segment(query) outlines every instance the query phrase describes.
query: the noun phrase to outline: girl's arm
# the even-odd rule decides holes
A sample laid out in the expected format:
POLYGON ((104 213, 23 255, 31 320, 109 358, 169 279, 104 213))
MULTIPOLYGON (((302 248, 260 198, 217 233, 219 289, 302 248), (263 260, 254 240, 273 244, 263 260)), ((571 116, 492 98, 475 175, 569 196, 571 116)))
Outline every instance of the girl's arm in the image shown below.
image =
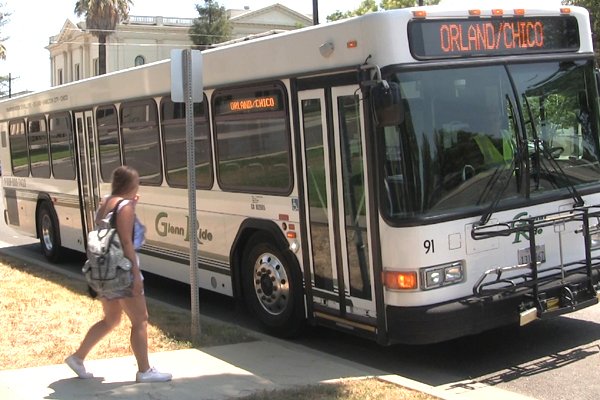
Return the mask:
POLYGON ((132 202, 128 202, 127 204, 121 207, 117 214, 117 222, 116 226, 122 246, 124 254, 132 263, 133 279, 133 290, 135 294, 141 294, 143 291, 140 269, 137 260, 138 259, 133 245, 133 233, 135 214, 135 207, 132 202))

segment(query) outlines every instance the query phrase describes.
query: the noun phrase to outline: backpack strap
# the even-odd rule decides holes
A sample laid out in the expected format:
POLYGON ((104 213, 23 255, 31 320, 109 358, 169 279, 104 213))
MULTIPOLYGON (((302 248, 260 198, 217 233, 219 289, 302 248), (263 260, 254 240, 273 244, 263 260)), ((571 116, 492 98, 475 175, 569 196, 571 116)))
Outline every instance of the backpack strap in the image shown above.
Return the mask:
POLYGON ((109 221, 109 225, 114 228, 115 226, 116 228, 116 220, 120 204, 127 199, 121 199, 119 200, 111 211, 112 213, 111 217, 109 221))

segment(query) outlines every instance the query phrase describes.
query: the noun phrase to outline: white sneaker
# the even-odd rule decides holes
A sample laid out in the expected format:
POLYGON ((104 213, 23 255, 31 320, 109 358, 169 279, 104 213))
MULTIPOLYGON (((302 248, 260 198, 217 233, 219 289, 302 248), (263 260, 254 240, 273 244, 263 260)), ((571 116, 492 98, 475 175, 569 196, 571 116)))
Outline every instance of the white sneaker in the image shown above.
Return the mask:
POLYGON ((72 355, 65 359, 65 363, 76 373, 79 378, 86 379, 93 378, 93 374, 88 372, 87 372, 82 360, 72 355))
POLYGON ((168 373, 164 373, 157 371, 153 366, 145 372, 136 372, 136 381, 141 383, 146 382, 166 382, 172 380, 172 374, 168 373))

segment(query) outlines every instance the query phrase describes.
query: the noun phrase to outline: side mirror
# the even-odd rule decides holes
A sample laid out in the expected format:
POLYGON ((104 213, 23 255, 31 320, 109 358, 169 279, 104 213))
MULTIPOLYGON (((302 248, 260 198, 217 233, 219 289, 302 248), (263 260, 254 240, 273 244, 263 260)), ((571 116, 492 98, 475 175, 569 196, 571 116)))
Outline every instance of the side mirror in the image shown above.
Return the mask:
POLYGON ((399 85, 394 82, 388 82, 384 80, 379 82, 371 88, 370 92, 372 103, 373 113, 378 127, 393 126, 400 124, 404 121, 404 109, 399 85))

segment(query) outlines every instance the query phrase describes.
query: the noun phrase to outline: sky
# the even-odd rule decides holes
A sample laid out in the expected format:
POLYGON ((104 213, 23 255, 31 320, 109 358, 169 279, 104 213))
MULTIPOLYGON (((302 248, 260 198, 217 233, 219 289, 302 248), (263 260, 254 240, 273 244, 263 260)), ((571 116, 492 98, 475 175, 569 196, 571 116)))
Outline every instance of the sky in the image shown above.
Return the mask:
MULTIPOLYGON (((50 87, 50 69, 49 52, 45 48, 49 43, 49 38, 58 34, 67 19, 77 22, 83 19, 74 16, 73 11, 76 0, 0 0, 0 4, 5 4, 0 8, 1 12, 10 13, 9 21, 0 30, 0 37, 8 39, 4 41, 7 51, 7 60, 0 60, 0 76, 12 75, 12 93, 28 90, 41 90, 50 87)), ((203 4, 203 0, 134 0, 129 15, 193 18, 198 16, 195 4, 203 4)), ((230 9, 243 9, 245 5, 249 5, 251 10, 255 10, 278 3, 304 14, 312 14, 312 0, 216 0, 220 5, 230 9)), ((324 23, 327 16, 338 10, 342 11, 355 10, 362 0, 319 0, 319 14, 320 22, 324 23)))

